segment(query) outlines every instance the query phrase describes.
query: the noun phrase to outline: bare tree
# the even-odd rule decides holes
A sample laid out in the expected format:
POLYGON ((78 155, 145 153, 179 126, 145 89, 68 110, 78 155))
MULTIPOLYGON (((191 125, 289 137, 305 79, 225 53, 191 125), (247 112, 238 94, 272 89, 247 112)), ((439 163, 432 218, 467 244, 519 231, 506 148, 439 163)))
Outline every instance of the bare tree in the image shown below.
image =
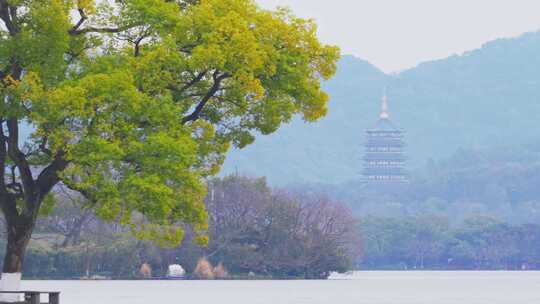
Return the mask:
POLYGON ((254 179, 243 177, 231 176, 223 179, 216 179, 210 183, 207 206, 210 217, 210 242, 207 256, 217 261, 226 260, 233 265, 228 267, 237 271, 251 271, 267 275, 282 276, 303 276, 309 278, 319 278, 328 276, 329 272, 350 269, 360 252, 360 246, 357 222, 348 208, 341 204, 335 203, 320 195, 293 194, 285 191, 271 191, 266 184, 264 179, 254 179))
POLYGON ((38 228, 57 234, 62 235, 64 238, 61 243, 61 247, 65 247, 71 245, 78 245, 81 239, 81 234, 85 231, 89 232, 91 224, 96 222, 96 218, 93 212, 87 206, 89 201, 76 192, 70 190, 63 186, 58 186, 54 193, 55 197, 56 205, 50 214, 45 217, 40 218, 38 222, 38 228))

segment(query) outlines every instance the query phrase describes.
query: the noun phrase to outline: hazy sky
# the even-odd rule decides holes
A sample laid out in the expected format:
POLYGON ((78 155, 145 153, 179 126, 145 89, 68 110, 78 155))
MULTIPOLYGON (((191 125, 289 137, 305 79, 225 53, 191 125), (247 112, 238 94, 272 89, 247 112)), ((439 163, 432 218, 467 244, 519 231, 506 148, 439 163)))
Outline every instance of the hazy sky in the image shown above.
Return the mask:
POLYGON ((315 18, 319 26, 319 35, 323 41, 340 46, 344 54, 352 54, 365 59, 387 72, 397 71, 414 66, 423 61, 442 58, 480 47, 485 42, 502 37, 513 37, 523 33, 540 29, 540 0, 255 0, 265 7, 288 6, 299 16, 315 18))

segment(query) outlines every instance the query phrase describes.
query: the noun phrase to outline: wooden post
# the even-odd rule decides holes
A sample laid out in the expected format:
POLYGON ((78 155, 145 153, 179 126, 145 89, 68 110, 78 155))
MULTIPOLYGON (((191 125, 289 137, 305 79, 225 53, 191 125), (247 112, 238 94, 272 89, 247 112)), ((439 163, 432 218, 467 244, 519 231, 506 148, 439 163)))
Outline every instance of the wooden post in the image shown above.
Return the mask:
POLYGON ((38 292, 26 292, 25 295, 25 300, 26 304, 41 304, 40 301, 40 293, 38 292))
POLYGON ((50 293, 49 294, 49 304, 59 304, 60 302, 60 293, 58 292, 52 292, 50 293))

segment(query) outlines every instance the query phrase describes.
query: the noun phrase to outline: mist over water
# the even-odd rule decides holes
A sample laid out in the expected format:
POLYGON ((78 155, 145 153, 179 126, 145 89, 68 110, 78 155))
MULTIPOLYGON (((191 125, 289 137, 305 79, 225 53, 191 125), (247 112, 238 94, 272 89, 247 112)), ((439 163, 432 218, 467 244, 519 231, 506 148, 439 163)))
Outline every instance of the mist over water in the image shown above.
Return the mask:
POLYGON ((352 275, 338 280, 304 281, 27 281, 23 282, 23 289, 50 290, 62 290, 61 300, 63 304, 136 304, 159 303, 209 303, 232 304, 452 304, 497 304, 520 303, 540 303, 540 272, 357 272, 352 275))

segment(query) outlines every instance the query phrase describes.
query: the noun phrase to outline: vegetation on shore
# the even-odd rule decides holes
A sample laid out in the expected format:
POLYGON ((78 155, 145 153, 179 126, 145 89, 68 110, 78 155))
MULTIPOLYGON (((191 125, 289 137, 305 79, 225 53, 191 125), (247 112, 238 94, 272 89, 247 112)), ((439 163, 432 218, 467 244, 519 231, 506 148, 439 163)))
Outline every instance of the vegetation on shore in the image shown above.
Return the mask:
POLYGON ((246 279, 269 278, 326 278, 331 271, 345 271, 353 269, 361 251, 358 232, 358 222, 344 205, 333 202, 324 197, 269 189, 264 180, 237 176, 231 176, 221 179, 214 179, 209 182, 209 193, 205 201, 209 217, 209 242, 204 247, 195 242, 196 234, 186 226, 185 242, 177 248, 162 248, 151 242, 134 238, 126 228, 117 223, 104 222, 81 207, 73 193, 58 193, 58 207, 49 215, 38 221, 37 231, 29 247, 24 276, 28 278, 53 278, 57 279, 102 277, 115 278, 145 278, 149 265, 153 277, 165 277, 169 264, 180 264, 187 270, 188 278, 201 279, 213 279, 242 278, 246 279))

